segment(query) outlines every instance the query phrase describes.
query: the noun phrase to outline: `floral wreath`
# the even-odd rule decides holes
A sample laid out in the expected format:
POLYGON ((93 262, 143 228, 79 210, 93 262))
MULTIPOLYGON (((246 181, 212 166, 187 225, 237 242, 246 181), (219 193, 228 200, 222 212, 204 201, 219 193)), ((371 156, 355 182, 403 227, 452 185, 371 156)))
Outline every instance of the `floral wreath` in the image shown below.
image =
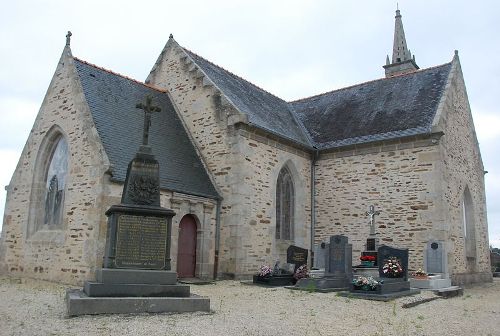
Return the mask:
POLYGON ((390 257, 386 259, 385 259, 383 264, 382 271, 386 276, 395 278, 404 276, 403 275, 403 268, 399 259, 395 257, 390 257))
POLYGON ((378 281, 376 280, 372 277, 371 276, 367 277, 361 276, 359 276, 351 281, 355 288, 356 287, 366 287, 371 290, 376 290, 379 285, 384 282, 382 280, 378 281))
POLYGON ((265 264, 264 264, 260 267, 259 271, 258 276, 263 277, 269 276, 272 275, 273 271, 273 269, 269 266, 265 264))
POLYGON ((295 272, 294 273, 293 278, 297 280, 304 278, 308 278, 309 276, 309 272, 308 268, 306 264, 299 266, 295 272))

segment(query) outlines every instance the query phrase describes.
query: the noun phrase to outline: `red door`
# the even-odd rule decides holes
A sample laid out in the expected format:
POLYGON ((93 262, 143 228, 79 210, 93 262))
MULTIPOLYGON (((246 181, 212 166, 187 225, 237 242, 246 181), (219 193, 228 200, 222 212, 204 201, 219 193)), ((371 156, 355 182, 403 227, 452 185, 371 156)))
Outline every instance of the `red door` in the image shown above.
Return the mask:
POLYGON ((195 276, 196 256, 196 223, 194 218, 189 215, 185 215, 182 219, 179 225, 180 228, 179 233, 177 263, 177 272, 179 278, 189 278, 195 276))

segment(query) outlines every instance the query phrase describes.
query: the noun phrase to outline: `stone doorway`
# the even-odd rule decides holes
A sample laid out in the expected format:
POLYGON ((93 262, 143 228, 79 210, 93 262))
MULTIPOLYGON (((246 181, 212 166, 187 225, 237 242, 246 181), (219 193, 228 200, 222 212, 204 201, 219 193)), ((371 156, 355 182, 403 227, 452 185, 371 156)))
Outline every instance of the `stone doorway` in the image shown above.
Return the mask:
POLYGON ((181 220, 179 226, 178 251, 177 258, 177 274, 179 278, 191 278, 195 277, 196 261, 196 252, 197 230, 197 225, 194 217, 190 215, 186 215, 181 220))

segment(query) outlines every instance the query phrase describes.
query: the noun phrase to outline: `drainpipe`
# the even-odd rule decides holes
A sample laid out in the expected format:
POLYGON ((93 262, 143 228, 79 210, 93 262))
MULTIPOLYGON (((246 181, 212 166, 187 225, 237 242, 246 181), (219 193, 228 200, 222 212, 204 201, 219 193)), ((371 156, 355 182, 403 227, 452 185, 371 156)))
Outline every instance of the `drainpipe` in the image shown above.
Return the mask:
POLYGON ((219 255, 220 235, 221 205, 222 199, 218 197, 216 205, 216 220, 215 241, 215 245, 214 266, 214 270, 213 279, 215 280, 217 279, 218 269, 219 255))
POLYGON ((311 166, 311 181, 310 185, 311 199, 311 228, 310 237, 311 243, 310 241, 311 259, 311 269, 314 264, 314 251, 313 249, 315 237, 315 223, 316 219, 315 214, 315 178, 316 180, 315 167, 316 163, 319 156, 319 152, 316 148, 312 155, 311 166))

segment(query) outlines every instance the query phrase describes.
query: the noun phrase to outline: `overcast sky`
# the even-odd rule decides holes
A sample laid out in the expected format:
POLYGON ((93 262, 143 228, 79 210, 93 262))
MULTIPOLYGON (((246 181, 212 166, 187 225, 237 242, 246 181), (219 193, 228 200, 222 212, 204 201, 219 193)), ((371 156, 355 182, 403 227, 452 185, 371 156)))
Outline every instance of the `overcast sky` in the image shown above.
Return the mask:
MULTIPOLYGON (((17 0, 2 3, 0 14, 0 186, 8 185, 64 46, 66 31, 71 30, 73 34, 71 44, 73 55, 87 61, 142 81, 146 78, 170 34, 183 46, 286 100, 292 100, 382 77, 386 54, 392 54, 393 35, 396 1, 383 0, 275 1, 215 1, 95 1, 37 1, 17 0)), ((500 114, 498 107, 500 88, 500 24, 498 19, 499 1, 431 0, 399 0, 407 42, 421 69, 452 61, 454 49, 458 49, 485 168, 488 172, 486 182, 490 243, 500 248, 500 159, 498 154, 500 141, 500 114)), ((1 205, 5 203, 5 192, 2 187, 0 194, 1 205)), ((3 218, 3 205, 0 212, 3 218)))

